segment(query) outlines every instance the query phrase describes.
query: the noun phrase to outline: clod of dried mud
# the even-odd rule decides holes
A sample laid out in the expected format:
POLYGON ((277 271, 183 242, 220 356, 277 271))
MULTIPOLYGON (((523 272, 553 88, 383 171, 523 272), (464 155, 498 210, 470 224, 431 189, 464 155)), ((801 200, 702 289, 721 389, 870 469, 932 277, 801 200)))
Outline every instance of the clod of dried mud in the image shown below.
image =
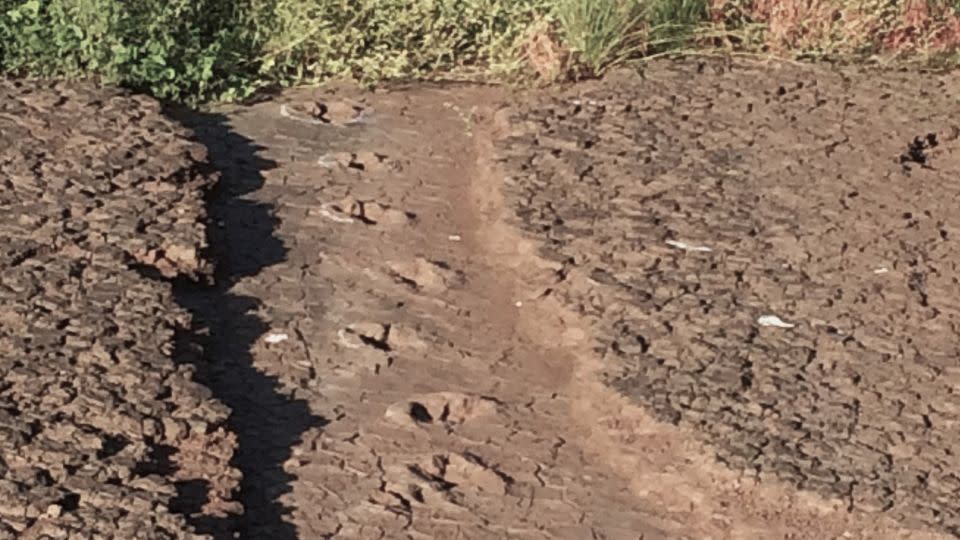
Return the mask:
POLYGON ((155 102, 89 86, 0 81, 0 250, 0 496, 0 538, 197 538, 192 522, 203 520, 212 532, 219 518, 240 511, 232 500, 238 473, 229 466, 235 445, 233 435, 222 429, 228 411, 191 377, 201 355, 187 334, 191 317, 175 303, 171 284, 163 278, 205 276, 211 269, 203 257, 205 244, 203 192, 215 178, 206 172, 204 147, 186 141, 184 131, 162 118, 155 102))
POLYGON ((721 461, 748 474, 847 500, 851 509, 886 513, 908 526, 928 526, 960 536, 960 455, 957 451, 960 404, 958 249, 960 152, 957 77, 893 73, 867 75, 856 71, 680 62, 655 65, 641 77, 624 76, 564 95, 533 100, 513 114, 514 133, 499 146, 519 224, 545 243, 544 255, 564 264, 553 292, 598 326, 597 350, 609 360, 609 383, 656 412, 661 419, 691 428, 712 445, 721 461), (917 140, 938 141, 923 148, 923 163, 900 159, 917 140))

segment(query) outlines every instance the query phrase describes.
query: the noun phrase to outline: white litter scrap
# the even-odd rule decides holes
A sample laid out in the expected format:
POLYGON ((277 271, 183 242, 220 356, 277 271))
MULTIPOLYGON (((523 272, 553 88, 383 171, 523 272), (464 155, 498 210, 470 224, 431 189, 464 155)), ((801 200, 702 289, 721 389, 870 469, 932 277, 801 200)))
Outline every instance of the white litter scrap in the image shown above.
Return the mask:
POLYGON ((666 244, 672 247, 687 251, 696 252, 713 252, 712 248, 706 246, 698 245, 691 245, 681 241, 670 240, 666 240, 666 244))
POLYGON ((288 334, 284 333, 271 333, 265 337, 266 343, 271 344, 276 344, 281 343, 288 340, 289 338, 288 334))
POLYGON ((881 267, 876 269, 872 272, 875 274, 884 274, 889 272, 889 269, 885 267, 881 267))
POLYGON ((455 234, 453 234, 448 236, 448 240, 451 241, 456 242, 460 242, 462 239, 461 235, 455 234))
POLYGON ((782 328, 787 329, 794 328, 797 326, 791 323, 787 323, 777 316, 773 315, 765 315, 758 318, 757 322, 760 326, 782 328))

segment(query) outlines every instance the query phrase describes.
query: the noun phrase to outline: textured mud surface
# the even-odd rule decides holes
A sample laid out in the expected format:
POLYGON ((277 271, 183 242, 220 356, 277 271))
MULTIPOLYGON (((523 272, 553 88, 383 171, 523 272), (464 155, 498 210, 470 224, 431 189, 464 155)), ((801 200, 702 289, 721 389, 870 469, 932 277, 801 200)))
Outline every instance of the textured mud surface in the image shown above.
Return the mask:
MULTIPOLYGON (((218 287, 180 290, 179 301, 190 308, 212 363, 203 380, 232 411, 228 426, 240 442, 235 464, 243 472, 241 538, 699 539, 936 539, 948 526, 948 481, 947 428, 913 431, 902 413, 903 437, 922 434, 934 442, 871 476, 849 464, 868 463, 869 450, 830 431, 846 390, 858 401, 859 423, 895 432, 861 390, 896 376, 856 357, 872 312, 858 311, 862 327, 838 316, 843 299, 821 309, 824 279, 890 280, 910 264, 890 251, 857 272, 852 255, 840 260, 829 242, 854 225, 846 252, 884 247, 876 238, 929 230, 916 182, 939 182, 941 172, 919 168, 917 154, 935 169, 949 162, 948 133, 928 152, 927 125, 873 124, 875 109, 817 113, 816 103, 784 104, 801 74, 744 70, 725 76, 660 68, 659 81, 609 81, 573 106, 566 95, 504 110, 491 90, 423 87, 369 94, 347 89, 287 93, 276 100, 186 119, 224 174, 209 211, 218 287), (865 183, 857 170, 888 166, 895 189, 896 220, 878 232, 862 207, 850 222, 826 210, 838 200, 799 196, 787 170, 801 171, 804 186, 834 193, 837 173, 865 183), (893 489, 894 506, 879 516, 863 503, 850 508, 852 475, 886 482, 928 470, 928 485, 907 496, 893 489), (766 443, 793 414, 810 435, 766 443), (795 461, 796 477, 771 472, 789 469, 790 444, 820 458, 817 466, 795 461), (800 325, 793 329, 755 328, 754 320, 768 312, 800 325), (843 143, 844 131, 892 154, 880 165, 874 152, 843 143), (809 228, 817 237, 807 252, 778 247, 809 228), (785 178, 770 195, 751 181, 768 170, 785 178), (734 457, 746 440, 759 448, 748 473, 734 457), (817 492, 811 478, 821 469, 847 475, 817 492), (668 239, 711 246, 712 252, 680 252, 663 243, 668 239), (821 332, 797 306, 805 300, 832 329, 821 332), (789 362, 808 362, 804 346, 821 351, 806 372, 789 362), (681 408, 684 391, 710 405, 681 408), (777 107, 798 107, 796 122, 776 115, 777 107), (825 120, 823 148, 807 133, 825 120), (840 458, 807 448, 814 443, 834 446, 840 458), (843 153, 853 156, 839 172, 829 158, 843 153), (907 210, 920 220, 917 230, 899 220, 907 210), (765 120, 749 127, 748 104, 765 120), (698 433, 655 420, 649 410, 698 433), (939 520, 921 514, 920 504, 939 511, 939 520), (746 355, 755 366, 743 377, 746 355), (713 366, 698 373, 698 360, 713 366), (685 79, 704 80, 703 90, 685 79)), ((855 83, 824 74, 821 84, 829 102, 852 100, 855 83)), ((938 229, 932 245, 917 243, 917 258, 947 274, 948 266, 918 257, 946 247, 938 229)), ((951 396, 934 386, 924 400, 942 413, 951 396)), ((913 407, 901 385, 891 383, 878 393, 913 407)), ((846 186, 843 200, 873 200, 874 191, 846 186)), ((931 304, 940 279, 931 271, 923 283, 931 304)), ((888 105, 893 114, 911 105, 899 97, 888 105)), ((844 299, 861 290, 844 281, 844 299)))
POLYGON ((626 77, 547 99, 536 99, 512 112, 512 134, 498 146, 519 225, 545 242, 543 254, 562 265, 550 294, 594 323, 595 351, 606 358, 608 383, 654 411, 659 419, 689 427, 712 447, 720 461, 766 483, 781 483, 843 500, 850 510, 885 513, 908 527, 927 526, 960 536, 960 401, 958 248, 960 188, 960 121, 957 77, 896 73, 876 74, 781 67, 760 68, 683 63, 655 65, 641 78, 626 77), (782 325, 759 325, 760 317, 778 317, 782 325))
POLYGON ((223 290, 194 292, 184 298, 210 330, 209 352, 216 360, 208 384, 234 411, 230 425, 240 440, 237 464, 243 472, 243 538, 589 538, 593 532, 625 535, 656 531, 642 512, 623 505, 627 482, 584 460, 582 450, 568 444, 564 417, 543 416, 541 408, 565 408, 566 400, 548 388, 531 388, 529 377, 515 377, 517 358, 535 358, 529 346, 510 338, 516 309, 509 284, 501 285, 479 249, 469 187, 477 156, 466 105, 461 108, 452 100, 479 100, 479 92, 426 91, 365 97, 366 120, 346 127, 315 122, 306 114, 313 100, 343 102, 343 95, 292 94, 281 101, 225 111, 235 137, 228 139, 205 117, 191 122, 201 140, 212 140, 214 162, 225 170, 222 188, 240 197, 216 198, 210 210, 216 227, 212 244, 221 261, 223 290), (252 159, 245 161, 234 158, 254 148, 252 159))
POLYGON ((0 538, 165 538, 374 539, 941 539, 958 534, 956 309, 957 155, 956 80, 929 76, 667 63, 652 65, 643 79, 625 76, 562 93, 517 101, 486 89, 420 87, 372 94, 346 89, 292 92, 265 103, 179 118, 195 132, 193 144, 147 100, 73 87, 0 85, 0 234, 0 538), (222 173, 205 209, 202 197, 214 172, 222 173))
POLYGON ((191 378, 201 354, 189 337, 190 316, 175 303, 172 285, 164 278, 204 276, 211 270, 201 255, 205 245, 203 191, 216 179, 206 170, 203 146, 185 141, 187 133, 161 117, 158 105, 146 100, 74 85, 43 85, 0 81, 0 426, 0 538, 194 538, 197 527, 219 533, 228 530, 219 520, 240 509, 231 500, 239 475, 229 465, 236 442, 222 427, 229 411, 191 378))

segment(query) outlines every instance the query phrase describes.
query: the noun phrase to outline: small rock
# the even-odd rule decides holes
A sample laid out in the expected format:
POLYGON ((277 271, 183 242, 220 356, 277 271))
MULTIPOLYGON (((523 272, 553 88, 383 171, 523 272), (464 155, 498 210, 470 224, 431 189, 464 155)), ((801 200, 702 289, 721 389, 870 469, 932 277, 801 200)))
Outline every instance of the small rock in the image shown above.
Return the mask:
POLYGON ((185 436, 188 429, 187 425, 182 421, 167 417, 162 418, 163 429, 166 440, 171 441, 175 441, 185 436))
POLYGON ((396 225, 405 224, 411 220, 411 216, 405 212, 374 202, 363 204, 364 217, 370 221, 377 223, 396 225))

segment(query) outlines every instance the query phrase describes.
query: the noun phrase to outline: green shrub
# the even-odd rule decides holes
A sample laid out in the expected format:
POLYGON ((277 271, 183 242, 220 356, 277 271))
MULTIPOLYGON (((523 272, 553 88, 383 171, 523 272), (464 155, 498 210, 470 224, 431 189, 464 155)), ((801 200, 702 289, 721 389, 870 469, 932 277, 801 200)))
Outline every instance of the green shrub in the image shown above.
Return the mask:
POLYGON ((339 76, 349 76, 366 81, 400 77, 420 77, 505 63, 517 38, 547 4, 548 0, 261 0, 255 4, 248 27, 260 29, 260 35, 269 36, 264 42, 261 69, 264 74, 283 83, 339 76))
POLYGON ((23 75, 72 77, 94 75, 108 82, 141 89, 162 98, 191 102, 242 97, 263 86, 312 82, 339 76, 351 76, 368 82, 387 78, 432 76, 441 73, 495 68, 507 63, 516 39, 550 0, 0 0, 0 64, 5 72, 23 75))
POLYGON ((3 0, 0 16, 0 38, 3 70, 14 74, 47 77, 55 76, 68 77, 95 75, 107 82, 120 84, 144 90, 162 98, 191 101, 231 92, 244 92, 242 60, 252 54, 249 45, 238 40, 233 22, 237 20, 237 4, 227 1, 213 0, 3 0))

